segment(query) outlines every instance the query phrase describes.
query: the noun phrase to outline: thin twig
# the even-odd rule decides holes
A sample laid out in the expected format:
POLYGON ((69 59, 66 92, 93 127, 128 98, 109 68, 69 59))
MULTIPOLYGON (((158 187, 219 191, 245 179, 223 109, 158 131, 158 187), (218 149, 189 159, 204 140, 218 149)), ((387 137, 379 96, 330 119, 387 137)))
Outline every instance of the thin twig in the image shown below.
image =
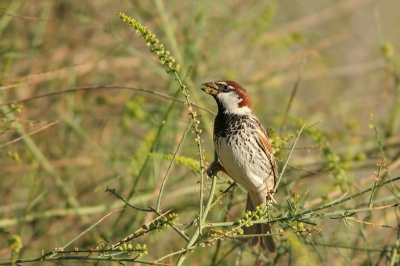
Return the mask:
POLYGON ((6 146, 17 142, 28 136, 35 134, 43 130, 60 122, 64 120, 67 116, 65 116, 63 117, 58 119, 40 128, 23 135, 17 138, 2 144, 0 144, 0 148, 4 147, 6 146))
POLYGON ((299 87, 300 82, 303 71, 304 66, 307 58, 308 57, 304 56, 302 63, 300 67, 299 73, 290 97, 287 107, 285 111, 285 115, 280 129, 280 134, 281 138, 283 135, 284 129, 285 131, 287 121, 289 114, 290 109, 292 105, 293 101, 299 87))
MULTIPOLYGON (((399 228, 391 227, 392 226, 378 224, 364 221, 356 219, 352 217, 346 217, 346 219, 352 220, 359 223, 368 225, 372 225, 372 226, 388 228, 395 230, 400 231, 400 229, 399 228)), ((397 205, 390 206, 392 207, 396 207, 400 204, 395 204, 397 205)))
MULTIPOLYGON (((135 238, 135 234, 137 237, 137 233, 142 232, 140 231, 146 230, 142 227, 135 231, 135 233, 128 236, 121 240, 117 243, 113 245, 111 245, 111 250, 113 250, 120 246, 124 243, 128 242, 135 238)), ((164 217, 170 212, 173 210, 171 209, 163 213, 146 224, 147 227, 149 227, 151 223, 155 222, 155 221, 160 219, 164 217)))
MULTIPOLYGON (((279 222, 292 221, 302 219, 318 218, 326 216, 340 215, 353 212, 354 213, 370 211, 373 211, 380 208, 379 207, 371 208, 366 208, 347 210, 338 210, 327 213, 319 214, 315 214, 315 212, 338 205, 355 198, 360 196, 374 189, 374 187, 371 187, 358 193, 340 200, 336 200, 327 204, 321 206, 312 210, 306 210, 302 212, 297 214, 274 219, 270 220, 263 220, 251 221, 255 224, 263 223, 268 222, 279 222)), ((240 224, 237 222, 224 222, 222 223, 208 223, 203 226, 206 227, 214 227, 231 226, 235 226, 240 224)), ((395 178, 391 179, 377 185, 379 187, 395 181, 400 180, 400 176, 395 178)), ((398 203, 390 206, 389 207, 398 207, 398 203)), ((388 206, 383 207, 388 208, 388 206)))
POLYGON ((130 203, 117 193, 116 193, 115 189, 111 189, 107 187, 105 191, 105 192, 109 192, 111 193, 122 201, 127 205, 132 208, 139 211, 149 212, 153 212, 153 210, 149 208, 141 208, 130 204, 130 203))
MULTIPOLYGON (((128 86, 112 85, 94 85, 92 86, 87 86, 72 88, 55 92, 48 93, 35 96, 27 98, 13 100, 1 103, 0 102, 0 106, 20 103, 36 99, 57 95, 67 93, 73 92, 93 90, 102 89, 123 89, 128 90, 139 91, 148 93, 153 94, 159 97, 175 101, 176 102, 184 104, 185 101, 176 98, 172 96, 167 95, 154 91, 141 88, 132 87, 128 86)), ((193 106, 200 109, 212 114, 216 115, 215 112, 195 104, 190 104, 193 106)))
POLYGON ((170 164, 164 177, 160 188, 158 199, 157 200, 156 209, 159 213, 161 210, 161 201, 164 188, 167 181, 167 179, 174 163, 178 152, 179 152, 185 138, 189 130, 192 126, 192 123, 190 123, 186 129, 181 139, 171 160, 170 164))
POLYGON ((295 146, 301 134, 301 133, 305 126, 305 124, 304 124, 299 131, 297 136, 293 143, 290 151, 285 161, 285 163, 283 167, 280 175, 278 179, 275 184, 274 189, 274 191, 276 191, 282 178, 286 168, 289 162, 291 156, 293 152, 295 146))
POLYGON ((122 208, 116 210, 114 210, 110 212, 101 218, 85 230, 82 232, 77 236, 61 247, 64 249, 67 247, 79 238, 95 227, 101 222, 105 219, 112 214, 116 212, 118 212, 122 210, 122 208))

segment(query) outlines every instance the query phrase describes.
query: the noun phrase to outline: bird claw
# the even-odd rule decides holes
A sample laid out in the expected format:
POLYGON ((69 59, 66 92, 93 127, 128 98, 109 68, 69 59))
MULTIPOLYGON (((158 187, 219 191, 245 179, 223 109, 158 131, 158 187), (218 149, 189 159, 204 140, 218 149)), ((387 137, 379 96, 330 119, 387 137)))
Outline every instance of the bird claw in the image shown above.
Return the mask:
POLYGON ((276 200, 274 199, 272 193, 276 193, 277 192, 273 189, 271 189, 267 188, 267 199, 268 199, 270 200, 272 204, 277 204, 276 200))
POLYGON ((207 170, 207 172, 206 170, 208 176, 211 177, 214 175, 213 172, 216 171, 215 173, 218 173, 220 171, 225 172, 223 173, 227 174, 226 170, 224 168, 218 161, 214 161, 207 170))

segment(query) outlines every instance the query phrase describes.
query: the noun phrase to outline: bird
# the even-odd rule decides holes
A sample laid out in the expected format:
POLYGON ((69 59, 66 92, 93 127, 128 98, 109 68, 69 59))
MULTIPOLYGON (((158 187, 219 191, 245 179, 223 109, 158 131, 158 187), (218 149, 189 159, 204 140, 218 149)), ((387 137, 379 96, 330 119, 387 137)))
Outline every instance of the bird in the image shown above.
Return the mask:
MULTIPOLYGON (((213 97, 217 103, 218 111, 214 122, 213 137, 214 146, 220 162, 214 161, 207 170, 207 175, 212 176, 213 171, 221 171, 228 175, 248 192, 247 197, 246 211, 254 211, 256 207, 262 204, 266 205, 269 199, 274 205, 276 202, 272 196, 275 184, 277 182, 278 172, 276 161, 272 151, 267 132, 253 112, 252 102, 248 93, 241 85, 236 82, 228 80, 219 80, 221 81, 208 82, 201 84, 204 86, 202 90, 213 97)), ((252 237, 242 238, 240 240, 244 242, 250 241, 252 246, 259 244, 264 251, 267 247, 272 252, 277 251, 273 236, 252 237)), ((272 233, 271 223, 265 223, 263 224, 255 224, 251 226, 243 228, 244 235, 265 234, 272 233)))

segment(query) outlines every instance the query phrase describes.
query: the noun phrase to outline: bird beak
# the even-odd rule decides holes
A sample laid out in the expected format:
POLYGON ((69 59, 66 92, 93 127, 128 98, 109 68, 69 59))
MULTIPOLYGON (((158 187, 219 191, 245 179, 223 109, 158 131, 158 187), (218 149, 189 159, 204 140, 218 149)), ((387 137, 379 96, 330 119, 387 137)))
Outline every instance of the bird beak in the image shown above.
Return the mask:
POLYGON ((200 88, 206 93, 214 96, 218 94, 219 92, 218 86, 213 82, 209 82, 201 84, 205 86, 206 87, 200 88))

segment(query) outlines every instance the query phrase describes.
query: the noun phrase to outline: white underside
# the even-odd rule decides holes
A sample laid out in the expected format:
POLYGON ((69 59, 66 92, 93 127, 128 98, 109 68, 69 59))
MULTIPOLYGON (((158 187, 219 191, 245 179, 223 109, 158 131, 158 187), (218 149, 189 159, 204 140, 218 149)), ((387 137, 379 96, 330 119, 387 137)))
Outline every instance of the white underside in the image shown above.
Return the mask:
POLYGON ((252 155, 243 151, 240 147, 232 146, 228 145, 225 138, 218 138, 219 145, 216 145, 217 153, 222 164, 229 176, 242 186, 249 192, 251 200, 254 206, 258 206, 262 203, 266 204, 267 190, 267 184, 271 189, 273 186, 273 176, 271 176, 267 173, 262 172, 260 168, 255 164, 250 163, 252 155))

